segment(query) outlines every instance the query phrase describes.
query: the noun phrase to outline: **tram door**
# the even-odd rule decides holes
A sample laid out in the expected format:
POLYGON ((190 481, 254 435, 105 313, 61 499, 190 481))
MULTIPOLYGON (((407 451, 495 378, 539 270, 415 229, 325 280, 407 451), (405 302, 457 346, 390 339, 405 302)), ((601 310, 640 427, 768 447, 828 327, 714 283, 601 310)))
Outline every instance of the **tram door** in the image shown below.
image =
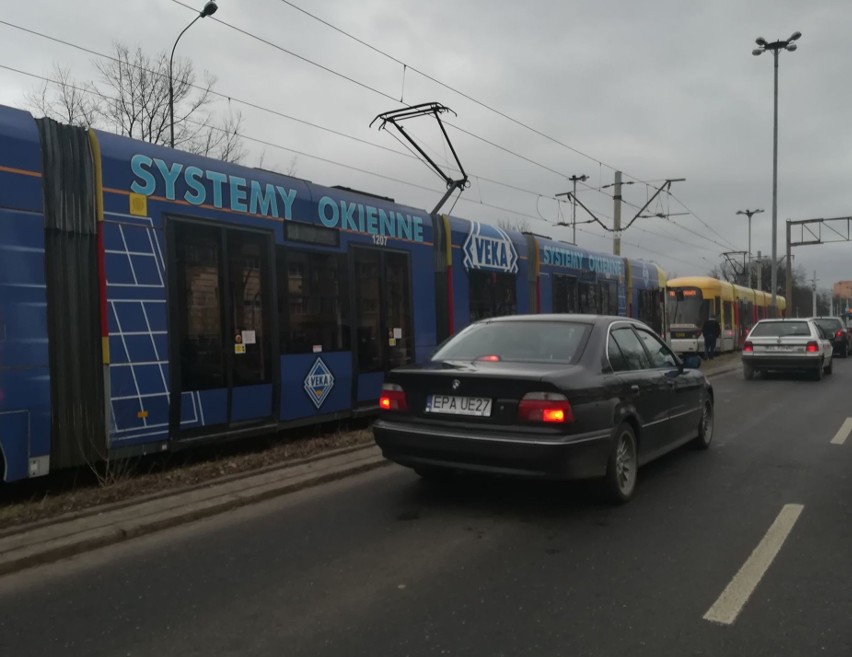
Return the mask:
POLYGON ((371 405, 378 399, 385 372, 397 367, 414 361, 414 341, 412 315, 410 261, 407 253, 361 248, 352 248, 351 264, 354 289, 354 329, 353 352, 355 376, 354 381, 354 405, 371 405))
POLYGON ((170 301, 170 386, 171 390, 170 429, 173 436, 190 438, 194 435, 211 433, 211 429, 229 430, 276 421, 278 410, 276 388, 278 364, 276 318, 272 288, 272 235, 266 232, 229 228, 181 220, 169 221, 170 301))

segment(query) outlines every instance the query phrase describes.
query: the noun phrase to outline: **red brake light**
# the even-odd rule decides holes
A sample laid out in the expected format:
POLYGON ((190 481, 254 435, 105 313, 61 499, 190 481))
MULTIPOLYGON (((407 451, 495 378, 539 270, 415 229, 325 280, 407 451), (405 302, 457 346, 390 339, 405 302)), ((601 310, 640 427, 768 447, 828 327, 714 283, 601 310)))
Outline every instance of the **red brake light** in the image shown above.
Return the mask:
POLYGON ((836 337, 840 338, 843 337, 844 333, 842 330, 838 330, 836 333, 836 337))
POLYGON ((379 409, 385 411, 407 411, 408 407, 406 397, 402 387, 396 384, 384 384, 379 399, 379 409))
POLYGON ((809 353, 815 353, 819 351, 819 346, 817 342, 813 341, 807 343, 806 347, 806 351, 809 353))
POLYGON ((747 352, 750 353, 754 351, 753 344, 752 342, 748 341, 747 340, 744 344, 743 348, 743 352, 747 352))
POLYGON ((477 358, 478 361, 493 362, 497 362, 501 361, 500 355, 496 355, 492 354, 493 355, 487 355, 477 358))
POLYGON ((563 394, 542 392, 542 393, 527 393, 520 402, 518 408, 518 416, 520 421, 541 423, 562 424, 573 422, 574 418, 571 405, 563 394))

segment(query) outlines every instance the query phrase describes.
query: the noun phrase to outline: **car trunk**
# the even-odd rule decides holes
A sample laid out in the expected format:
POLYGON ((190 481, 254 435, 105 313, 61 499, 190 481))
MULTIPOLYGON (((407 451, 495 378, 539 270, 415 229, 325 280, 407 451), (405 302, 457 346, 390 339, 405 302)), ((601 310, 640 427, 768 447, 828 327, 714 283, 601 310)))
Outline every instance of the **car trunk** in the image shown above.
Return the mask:
POLYGON ((808 343, 817 341, 813 338, 807 335, 801 336, 790 336, 780 336, 752 337, 748 340, 752 343, 755 354, 768 353, 806 353, 808 343))
POLYGON ((581 371, 580 367, 557 363, 469 362, 438 362, 419 369, 397 370, 388 380, 401 386, 405 393, 410 415, 420 418, 462 424, 507 426, 518 424, 518 403, 528 392, 561 392, 558 388, 547 380, 549 375, 557 373, 561 375, 581 371), (463 400, 491 400, 489 415, 464 414, 447 406, 447 398, 456 400, 455 409, 460 409, 463 400), (437 408, 436 396, 442 404, 437 408))

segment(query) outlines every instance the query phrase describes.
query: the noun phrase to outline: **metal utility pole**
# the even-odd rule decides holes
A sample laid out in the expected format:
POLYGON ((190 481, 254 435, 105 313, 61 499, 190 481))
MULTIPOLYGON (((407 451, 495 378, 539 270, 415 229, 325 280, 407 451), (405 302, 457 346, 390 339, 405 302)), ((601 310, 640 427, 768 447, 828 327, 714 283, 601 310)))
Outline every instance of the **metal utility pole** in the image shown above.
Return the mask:
POLYGON ((756 44, 760 47, 753 50, 752 54, 758 56, 768 50, 772 52, 774 57, 774 88, 773 107, 774 111, 773 138, 773 171, 772 194, 772 247, 771 280, 772 308, 773 316, 777 316, 777 157, 778 135, 778 69, 779 53, 782 48, 793 53, 797 48, 795 42, 802 36, 800 32, 796 31, 786 40, 780 40, 770 43, 762 37, 756 38, 756 44))
POLYGON ((762 252, 758 251, 756 260, 757 264, 757 289, 762 291, 762 258, 761 253, 762 252))
POLYGON ((557 193, 555 197, 564 196, 570 196, 572 203, 572 243, 576 245, 577 242, 576 237, 576 233, 577 229, 576 214, 577 203, 576 199, 577 187, 577 182, 583 182, 588 180, 589 176, 584 174, 582 175, 572 175, 569 179, 573 184, 573 194, 563 193, 557 193))
POLYGON ((582 182, 588 179, 588 175, 572 175, 569 179, 573 184, 573 192, 572 213, 572 243, 576 245, 577 241, 576 240, 576 203, 577 183, 578 181, 582 182))
POLYGON ((817 284, 816 271, 814 271, 812 282, 812 317, 817 317, 817 284))
MULTIPOLYGON (((793 276, 791 250, 791 221, 787 219, 786 226, 786 287, 785 291, 786 295, 786 302, 789 310, 792 306, 792 296, 793 276)), ((788 315, 790 314, 788 309, 788 315)))
POLYGON ((746 215, 748 219, 748 244, 749 278, 749 285, 751 285, 752 273, 752 232, 752 225, 751 221, 753 215, 764 212, 764 209, 759 209, 751 210, 747 209, 745 210, 741 210, 736 212, 737 215, 746 215))
POLYGON ((621 256, 621 213, 622 195, 621 191, 622 179, 622 171, 615 171, 615 180, 614 184, 615 188, 614 195, 614 212, 613 241, 613 255, 621 256))

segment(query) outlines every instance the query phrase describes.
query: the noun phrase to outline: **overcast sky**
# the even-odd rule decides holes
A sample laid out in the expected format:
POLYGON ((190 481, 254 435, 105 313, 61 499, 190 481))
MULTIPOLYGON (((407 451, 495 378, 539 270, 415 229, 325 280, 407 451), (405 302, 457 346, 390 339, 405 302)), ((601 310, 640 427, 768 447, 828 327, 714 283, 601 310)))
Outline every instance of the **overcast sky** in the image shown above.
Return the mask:
MULTIPOLYGON (((852 53, 852 4, 847 0, 576 0, 567 2, 486 0, 292 0, 297 5, 426 74, 576 150, 554 143, 407 69, 404 82, 402 65, 352 40, 280 0, 221 0, 216 16, 197 22, 181 41, 177 53, 217 76, 217 91, 401 152, 402 148, 389 133, 367 127, 376 114, 408 104, 438 100, 459 115, 447 119, 456 126, 539 164, 533 164, 450 127, 450 137, 473 183, 454 207, 454 215, 489 222, 527 220, 532 231, 570 241, 571 229, 553 225, 570 217, 570 208, 552 197, 571 188, 567 176, 586 173, 591 188, 580 186, 580 199, 610 226, 613 213, 612 189, 598 189, 613 182, 614 167, 624 171, 624 179, 660 183, 667 178, 687 178, 648 210, 673 214, 669 219, 638 219, 624 235, 623 254, 655 260, 671 275, 706 274, 725 251, 747 249, 747 222, 736 210, 764 208, 753 220, 752 251, 771 251, 772 55, 751 56, 756 36, 777 40, 802 31, 798 52, 781 54, 779 88, 778 253, 784 254, 784 220, 852 215, 852 136, 850 132, 852 53), (224 21, 386 94, 391 99, 237 32, 216 20, 224 21), (482 181, 480 177, 510 184, 524 191, 482 181)), ((431 210, 443 191, 442 182, 415 160, 234 103, 245 117, 243 134, 304 153, 248 142, 247 165, 288 170, 295 165, 296 175, 326 185, 347 185, 431 210), (413 184, 405 184, 316 159, 311 155, 413 184)), ((4 0, 0 19, 105 53, 116 40, 151 51, 169 50, 193 12, 169 0, 118 3, 113 0, 4 0)), ((0 24, 1 64, 37 74, 48 74, 55 60, 69 66, 80 81, 96 77, 91 56, 0 24)), ((820 288, 852 276, 852 242, 797 248, 795 262, 820 279, 820 288)), ((0 68, 0 103, 19 106, 34 81, 0 68)), ((613 240, 595 224, 579 225, 578 244, 590 249, 611 253, 613 240)), ((430 125, 413 127, 438 161, 449 154, 430 125)), ((625 203, 642 205, 655 189, 639 182, 623 189, 625 203)), ((626 204, 622 212, 626 224, 637 210, 626 204)), ((202 0, 185 0, 200 9, 202 0)), ((578 208, 578 221, 589 217, 578 208)))

